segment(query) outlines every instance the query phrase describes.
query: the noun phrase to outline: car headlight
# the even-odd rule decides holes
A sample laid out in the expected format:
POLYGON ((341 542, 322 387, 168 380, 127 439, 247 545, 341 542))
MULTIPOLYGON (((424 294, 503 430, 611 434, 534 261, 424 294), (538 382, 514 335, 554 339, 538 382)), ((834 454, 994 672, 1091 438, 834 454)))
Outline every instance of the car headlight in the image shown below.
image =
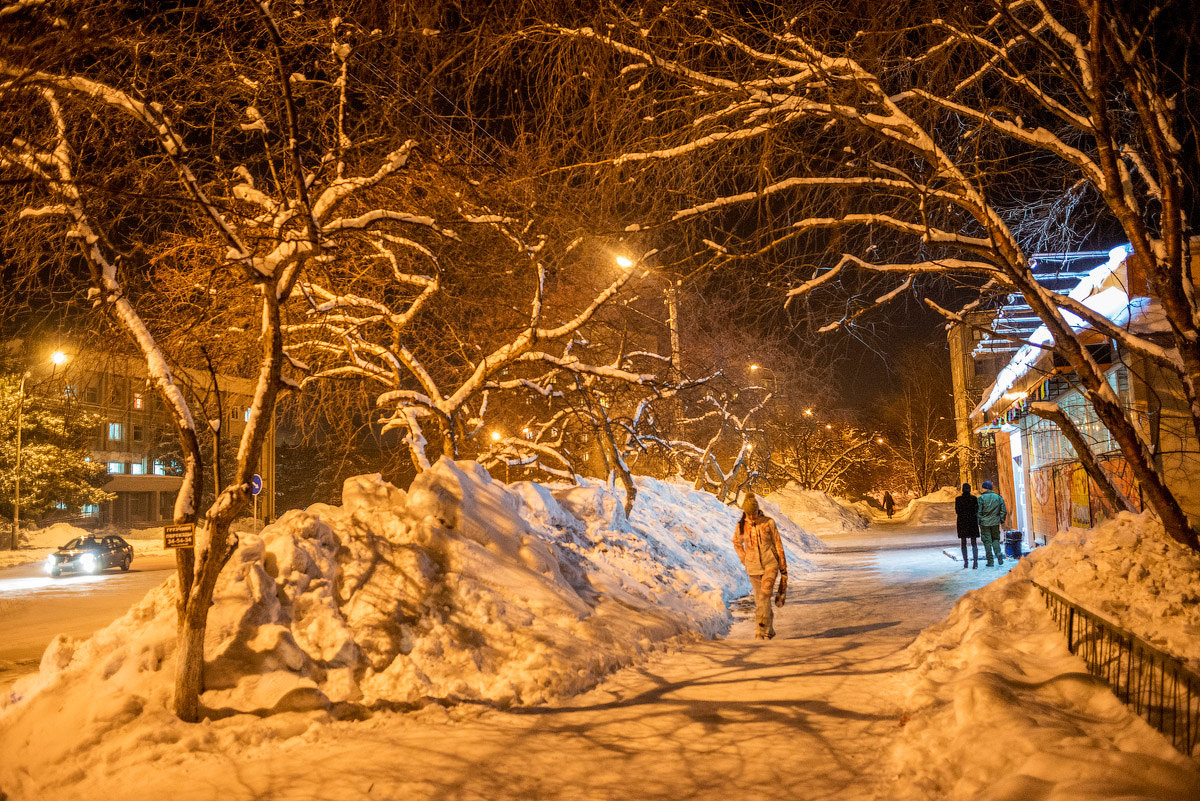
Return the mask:
POLYGON ((44 569, 49 573, 55 566, 57 561, 54 555, 48 555, 44 561, 44 569))
POLYGON ((94 570, 96 566, 96 557, 92 554, 85 554, 81 556, 80 561, 81 567, 86 571, 90 572, 94 570))

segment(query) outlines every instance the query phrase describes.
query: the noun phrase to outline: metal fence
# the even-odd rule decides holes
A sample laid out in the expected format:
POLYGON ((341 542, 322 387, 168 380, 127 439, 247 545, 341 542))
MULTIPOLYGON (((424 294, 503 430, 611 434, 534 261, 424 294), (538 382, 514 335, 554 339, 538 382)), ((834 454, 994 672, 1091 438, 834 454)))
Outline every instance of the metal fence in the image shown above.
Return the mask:
POLYGON ((1054 619, 1067 638, 1069 650, 1083 659, 1090 673, 1105 680, 1118 698, 1170 739, 1175 748, 1188 757, 1200 754, 1200 675, 1188 669, 1180 659, 1153 647, 1135 635, 1068 600, 1054 590, 1033 582, 1042 594, 1054 619))

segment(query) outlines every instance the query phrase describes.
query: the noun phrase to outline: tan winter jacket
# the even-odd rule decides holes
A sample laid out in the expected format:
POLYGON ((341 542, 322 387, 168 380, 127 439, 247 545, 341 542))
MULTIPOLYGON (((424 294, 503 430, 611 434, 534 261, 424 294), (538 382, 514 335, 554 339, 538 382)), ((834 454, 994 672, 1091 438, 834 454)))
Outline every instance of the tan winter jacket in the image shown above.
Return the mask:
POLYGON ((733 545, 748 574, 757 575, 776 568, 781 572, 786 572, 786 560, 782 543, 775 522, 770 518, 760 513, 752 521, 743 514, 738 523, 733 538, 733 545))

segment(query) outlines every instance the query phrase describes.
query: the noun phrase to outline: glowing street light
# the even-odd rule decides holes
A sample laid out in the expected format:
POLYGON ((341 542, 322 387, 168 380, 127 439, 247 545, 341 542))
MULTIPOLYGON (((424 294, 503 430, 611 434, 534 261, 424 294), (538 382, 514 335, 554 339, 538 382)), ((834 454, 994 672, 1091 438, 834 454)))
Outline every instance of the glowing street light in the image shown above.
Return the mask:
POLYGON ((760 369, 760 365, 756 364, 750 364, 748 368, 752 371, 756 371, 760 369))
POLYGON ((832 430, 833 427, 832 424, 826 424, 825 428, 828 430, 832 430))
POLYGON ((805 416, 811 416, 813 415, 813 411, 811 408, 807 408, 803 412, 805 416))
MULTIPOLYGON (((31 375, 31 371, 26 371, 22 374, 19 385, 16 414, 15 458, 12 536, 11 534, 10 548, 15 551, 18 547, 20 511, 20 484, 22 457, 22 420, 26 381, 31 375)), ((65 363, 69 357, 61 350, 55 350, 50 357, 51 363, 56 367, 65 363)))
POLYGON ((490 435, 493 442, 499 442, 502 436, 499 431, 492 431, 490 435))
POLYGON ((878 444, 884 444, 885 440, 881 437, 876 440, 878 444))
POLYGON ((624 255, 618 255, 615 259, 617 265, 624 269, 628 270, 634 266, 634 263, 631 259, 624 255))

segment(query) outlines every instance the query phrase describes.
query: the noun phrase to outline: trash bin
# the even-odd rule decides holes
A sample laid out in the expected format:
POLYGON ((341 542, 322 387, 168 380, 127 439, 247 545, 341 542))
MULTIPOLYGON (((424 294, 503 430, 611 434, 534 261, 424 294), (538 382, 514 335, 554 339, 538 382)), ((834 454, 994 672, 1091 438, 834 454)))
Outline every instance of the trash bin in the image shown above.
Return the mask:
POLYGON ((1023 533, 1018 530, 1009 530, 1004 532, 1004 548, 1005 556, 1017 559, 1023 556, 1023 533))

